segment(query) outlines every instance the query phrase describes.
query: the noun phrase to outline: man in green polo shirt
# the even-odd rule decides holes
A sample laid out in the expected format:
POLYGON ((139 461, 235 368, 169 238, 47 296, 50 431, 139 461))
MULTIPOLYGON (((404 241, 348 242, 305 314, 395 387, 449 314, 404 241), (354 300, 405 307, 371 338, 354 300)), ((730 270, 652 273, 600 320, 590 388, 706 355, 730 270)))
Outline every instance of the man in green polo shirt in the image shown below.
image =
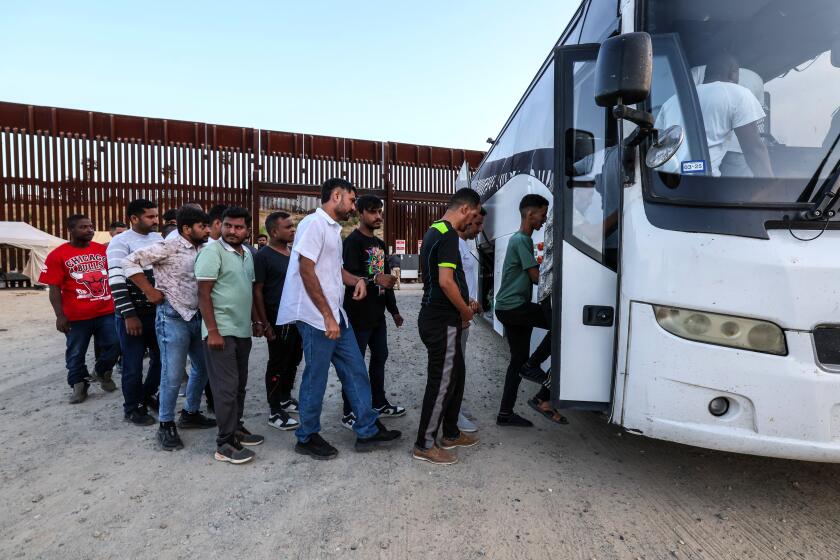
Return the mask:
POLYGON ((195 276, 198 282, 199 307, 203 318, 202 330, 208 375, 214 398, 214 405, 218 428, 216 460, 238 464, 252 460, 256 454, 242 446, 258 446, 265 440, 262 436, 250 433, 242 423, 248 371, 248 361, 252 343, 251 336, 262 336, 263 325, 253 319, 252 287, 254 280, 254 269, 251 253, 243 246, 251 225, 251 215, 245 208, 231 207, 224 212, 222 222, 222 234, 216 243, 209 244, 198 254, 195 264, 195 276))
MULTIPOLYGON (((503 426, 529 427, 534 424, 513 412, 521 376, 536 382, 544 382, 547 376, 539 366, 551 355, 551 322, 550 311, 538 304, 532 302, 532 288, 539 282, 539 265, 534 255, 532 237, 533 231, 541 229, 546 220, 549 202, 546 198, 536 194, 528 194, 522 198, 519 207, 521 218, 521 227, 509 240, 503 264, 501 285, 495 300, 495 314, 504 326, 511 353, 510 363, 507 369, 497 424, 503 426), (545 329, 549 331, 533 354, 529 357, 531 335, 534 327, 545 329)), ((549 400, 550 395, 546 387, 542 387, 541 392, 531 401, 538 404, 549 400)))

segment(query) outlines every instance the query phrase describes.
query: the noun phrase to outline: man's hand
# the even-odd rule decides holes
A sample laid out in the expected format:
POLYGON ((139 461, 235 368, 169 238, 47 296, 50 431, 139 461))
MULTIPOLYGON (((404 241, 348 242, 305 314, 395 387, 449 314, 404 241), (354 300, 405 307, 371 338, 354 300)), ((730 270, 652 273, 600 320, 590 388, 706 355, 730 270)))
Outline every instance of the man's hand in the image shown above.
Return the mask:
POLYGON ((460 315, 461 320, 465 327, 468 326, 474 315, 473 311, 468 307, 466 310, 461 312, 460 315))
POLYGON ((478 313, 482 310, 480 305, 476 300, 472 299, 470 299, 469 306, 473 313, 478 313))
POLYGON ((274 341, 277 337, 272 326, 270 325, 266 325, 264 329, 264 335, 266 339, 270 341, 274 341))
POLYGON ((365 278, 359 278, 355 285, 354 292, 352 298, 354 300, 361 300, 365 298, 367 294, 366 289, 366 282, 367 282, 365 278))
POLYGON ((165 294, 156 288, 152 287, 145 295, 146 295, 149 302, 155 305, 159 305, 163 303, 165 299, 165 294))
POLYGON ((70 330, 70 323, 65 315, 61 315, 56 318, 56 328, 58 331, 67 334, 70 330))
POLYGON ((331 315, 326 317, 325 318, 325 334, 327 338, 331 340, 337 340, 340 336, 340 329, 339 325, 331 315))
POLYGON ((265 331, 265 325, 260 322, 252 322, 252 332, 253 336, 258 338, 263 336, 265 331))
POLYGON ((404 321, 404 320, 400 313, 396 313, 392 315, 395 324, 398 328, 403 325, 404 321))
POLYGON ((126 317, 125 320, 125 326, 127 334, 131 336, 142 336, 143 330, 142 323, 138 317, 126 317))
POLYGON ((224 338, 219 334, 218 330, 214 329, 208 333, 207 342, 209 349, 220 351, 224 349, 225 343, 224 338))
POLYGON ((380 273, 375 276, 374 283, 387 289, 393 289, 396 283, 396 277, 390 274, 380 273))

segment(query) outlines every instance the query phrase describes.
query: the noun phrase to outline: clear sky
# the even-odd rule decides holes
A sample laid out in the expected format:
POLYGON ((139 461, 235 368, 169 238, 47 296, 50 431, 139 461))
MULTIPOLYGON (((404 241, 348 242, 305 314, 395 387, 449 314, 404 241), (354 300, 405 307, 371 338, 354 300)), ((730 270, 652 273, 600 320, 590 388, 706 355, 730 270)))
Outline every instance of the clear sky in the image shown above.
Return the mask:
POLYGON ((5 0, 0 19, 0 100, 278 130, 485 150, 487 136, 495 137, 577 7, 579 0, 354 1, 318 0, 260 2, 114 1, 41 1, 5 0))

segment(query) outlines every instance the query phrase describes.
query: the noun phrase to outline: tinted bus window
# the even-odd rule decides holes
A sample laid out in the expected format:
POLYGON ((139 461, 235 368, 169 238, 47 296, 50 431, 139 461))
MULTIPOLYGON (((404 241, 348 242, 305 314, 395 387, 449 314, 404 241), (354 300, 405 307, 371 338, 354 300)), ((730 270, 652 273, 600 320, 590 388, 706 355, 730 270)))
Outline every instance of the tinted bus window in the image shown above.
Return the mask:
POLYGON ((597 43, 608 37, 617 29, 618 13, 617 0, 591 0, 587 10, 580 38, 578 43, 597 43))

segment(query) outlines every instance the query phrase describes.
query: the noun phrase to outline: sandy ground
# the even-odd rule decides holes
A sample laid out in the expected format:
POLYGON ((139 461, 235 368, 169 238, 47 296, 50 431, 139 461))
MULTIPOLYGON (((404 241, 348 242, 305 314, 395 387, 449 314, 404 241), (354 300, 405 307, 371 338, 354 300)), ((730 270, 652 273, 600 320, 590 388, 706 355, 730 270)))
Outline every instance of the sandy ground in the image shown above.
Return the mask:
MULTIPOLYGON (((482 427, 480 446, 460 452, 460 463, 448 468, 412 461, 409 454, 424 383, 424 353, 416 333, 418 291, 402 290, 398 297, 407 325, 390 331, 389 394, 410 410, 406 418, 390 420, 390 426, 404 430, 404 445, 389 451, 360 455, 352 450, 353 436, 339 425, 340 396, 333 379, 325 405, 324 436, 341 450, 338 459, 317 463, 292 452, 293 435, 267 427, 261 371, 267 357, 263 340, 254 343, 245 423, 268 437, 255 462, 242 467, 213 461, 213 431, 183 433, 186 449, 172 454, 156 449, 154 427, 140 428, 122 422, 120 393, 105 394, 96 387, 83 405, 69 406, 63 363, 64 337, 56 332, 45 292, 0 292, 0 432, 5 449, 0 465, 0 558, 303 558, 622 558, 840 558, 839 467, 717 453, 627 435, 592 413, 569 413, 570 426, 551 425, 523 405, 519 411, 537 424, 533 429, 499 429, 493 424, 507 352, 504 342, 484 326, 474 327, 469 348, 467 401, 482 427)), ((524 387, 520 397, 523 402, 532 387, 524 387)))

